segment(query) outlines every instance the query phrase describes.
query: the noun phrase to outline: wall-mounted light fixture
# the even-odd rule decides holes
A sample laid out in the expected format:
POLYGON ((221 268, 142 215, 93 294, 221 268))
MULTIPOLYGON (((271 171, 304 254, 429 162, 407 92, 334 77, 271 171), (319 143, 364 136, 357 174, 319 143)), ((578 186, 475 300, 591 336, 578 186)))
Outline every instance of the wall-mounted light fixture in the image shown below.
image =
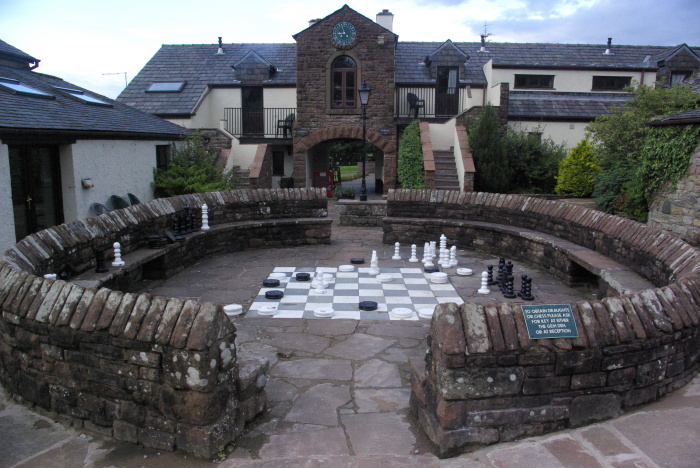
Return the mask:
POLYGON ((82 187, 86 189, 95 187, 94 186, 94 184, 91 178, 83 178, 82 180, 81 178, 82 187))

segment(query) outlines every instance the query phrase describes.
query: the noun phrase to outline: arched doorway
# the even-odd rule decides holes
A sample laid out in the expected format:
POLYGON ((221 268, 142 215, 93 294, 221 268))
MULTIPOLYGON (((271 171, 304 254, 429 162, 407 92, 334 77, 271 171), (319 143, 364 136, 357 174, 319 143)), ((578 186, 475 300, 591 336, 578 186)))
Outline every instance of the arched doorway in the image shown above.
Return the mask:
MULTIPOLYGON (((306 151, 307 180, 311 181, 311 187, 325 187, 318 174, 323 174, 331 170, 342 170, 345 175, 346 179, 354 173, 359 176, 354 180, 347 180, 341 184, 344 188, 355 187, 359 189, 362 170, 361 164, 363 149, 362 141, 355 139, 337 139, 323 141, 306 151)), ((365 172, 367 193, 383 193, 383 164, 384 156, 382 151, 371 143, 367 143, 367 155, 365 172)))
MULTIPOLYGON (((358 162, 361 157, 362 127, 334 127, 333 128, 323 129, 303 137, 295 137, 294 146, 294 186, 299 187, 314 187, 314 173, 326 171, 330 169, 333 146, 339 142, 352 142, 360 151, 357 155, 358 162)), ((396 147, 394 135, 385 136, 373 131, 367 130, 366 137, 368 148, 373 148, 374 162, 373 176, 367 179, 368 193, 375 190, 382 192, 394 187, 396 180, 396 147)), ((366 175, 370 174, 371 169, 368 164, 366 175)))

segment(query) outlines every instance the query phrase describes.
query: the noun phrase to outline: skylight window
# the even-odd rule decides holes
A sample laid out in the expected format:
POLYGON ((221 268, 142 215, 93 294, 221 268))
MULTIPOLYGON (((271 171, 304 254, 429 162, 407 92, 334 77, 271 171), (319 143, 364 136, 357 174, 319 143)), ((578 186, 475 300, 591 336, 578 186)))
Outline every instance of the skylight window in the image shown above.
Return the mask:
POLYGON ((183 88, 187 81, 178 81, 176 82, 153 82, 146 91, 149 92, 180 92, 183 88))
POLYGON ((55 86, 54 88, 60 91, 88 104, 107 106, 111 107, 112 104, 85 94, 84 91, 69 88, 59 87, 55 86))
POLYGON ((21 83, 17 80, 9 78, 0 77, 0 89, 16 94, 42 98, 49 99, 53 99, 56 98, 52 95, 36 89, 25 85, 21 83))

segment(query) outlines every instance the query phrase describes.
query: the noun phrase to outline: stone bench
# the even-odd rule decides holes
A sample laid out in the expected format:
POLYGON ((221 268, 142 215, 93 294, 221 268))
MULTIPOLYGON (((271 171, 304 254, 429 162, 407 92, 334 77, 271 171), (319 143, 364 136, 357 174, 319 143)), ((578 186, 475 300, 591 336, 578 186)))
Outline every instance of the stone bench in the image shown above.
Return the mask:
POLYGON ((581 276, 594 275, 604 284, 603 299, 570 304, 579 336, 575 338, 530 339, 521 306, 515 303, 487 304, 438 304, 428 334, 429 350, 423 362, 412 362, 411 409, 429 438, 437 445, 439 456, 450 456, 487 445, 599 422, 656 400, 688 383, 697 373, 700 360, 700 251, 677 237, 630 220, 565 203, 515 195, 437 191, 403 190, 389 192, 384 228, 384 243, 410 243, 420 239, 436 239, 442 232, 460 248, 482 250, 536 264, 571 283, 581 276))
MULTIPOLYGON (((390 225, 392 232, 401 231, 409 231, 417 239, 429 239, 436 238, 444 232, 452 235, 447 237, 454 241, 460 248, 486 251, 493 254, 526 260, 539 266, 563 280, 569 287, 591 280, 581 270, 585 270, 597 278, 599 292, 601 296, 626 294, 654 287, 652 283, 628 267, 588 248, 562 238, 530 229, 521 228, 516 226, 466 220, 419 218, 403 218, 387 217, 384 221, 386 225, 390 225), (540 251, 544 254, 544 247, 555 252, 556 263, 550 262, 546 255, 539 255, 540 251), (507 238, 507 244, 502 240, 507 238)), ((385 239, 385 243, 391 243, 393 237, 385 239)), ((408 239, 408 235, 401 238, 408 239)))

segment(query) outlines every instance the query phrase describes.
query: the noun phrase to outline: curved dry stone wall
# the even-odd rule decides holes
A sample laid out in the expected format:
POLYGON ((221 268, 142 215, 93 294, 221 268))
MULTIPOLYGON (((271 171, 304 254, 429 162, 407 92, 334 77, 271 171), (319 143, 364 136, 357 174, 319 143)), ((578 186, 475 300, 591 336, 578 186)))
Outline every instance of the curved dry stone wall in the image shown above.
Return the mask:
POLYGON ((411 407, 428 436, 435 442, 442 457, 488 445, 601 421, 660 398, 690 381, 698 370, 700 351, 700 251, 675 236, 633 221, 576 206, 523 196, 476 193, 401 190, 389 192, 383 242, 412 242, 444 233, 461 248, 483 250, 531 262, 572 283, 580 276, 599 278, 602 300, 572 303, 578 338, 530 339, 520 306, 512 303, 488 305, 438 305, 429 330, 429 351, 424 362, 412 362, 412 384, 411 407))
POLYGON ((274 190, 237 190, 160 199, 41 231, 22 240, 0 257, 0 382, 14 398, 71 425, 82 427, 122 440, 166 450, 178 449, 204 457, 214 457, 218 447, 236 439, 245 425, 264 409, 266 362, 237 355, 234 325, 222 310, 222 305, 118 291, 103 286, 125 284, 153 273, 166 278, 205 256, 244 249, 331 242, 325 193, 315 189, 274 190), (160 249, 147 249, 147 237, 171 227, 173 218, 188 206, 198 212, 203 203, 208 204, 210 230, 187 235, 184 240, 160 249), (95 248, 107 246, 119 240, 126 266, 95 274, 95 248), (73 276, 66 281, 42 278, 44 274, 70 271, 73 276))

